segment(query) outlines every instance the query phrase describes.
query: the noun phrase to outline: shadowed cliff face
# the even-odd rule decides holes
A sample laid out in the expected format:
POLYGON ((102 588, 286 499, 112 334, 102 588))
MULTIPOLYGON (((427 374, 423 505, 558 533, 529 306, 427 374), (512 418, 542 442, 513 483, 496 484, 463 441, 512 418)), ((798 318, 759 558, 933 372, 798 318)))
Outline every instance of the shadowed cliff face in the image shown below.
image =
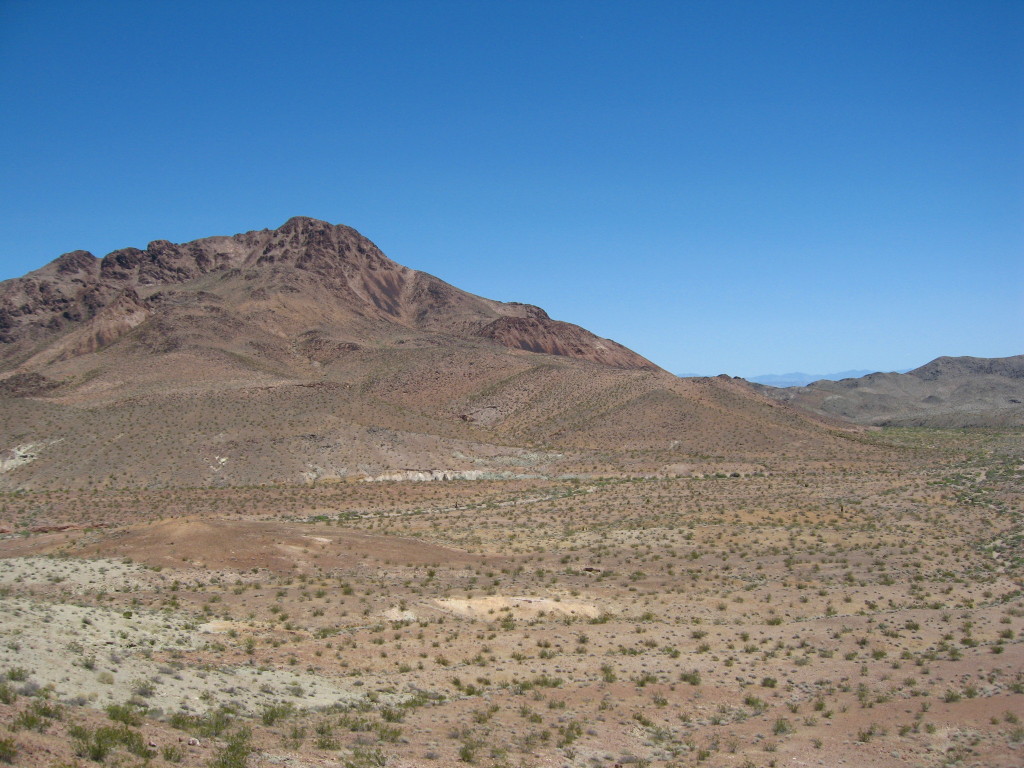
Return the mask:
POLYGON ((88 354, 118 342, 135 330, 149 350, 180 346, 182 336, 201 337, 203 328, 214 326, 217 343, 267 334, 297 344, 314 334, 319 357, 332 343, 348 350, 354 345, 392 342, 397 335, 405 342, 443 335, 449 344, 468 339, 485 339, 512 349, 580 359, 620 368, 658 370, 655 365, 624 347, 571 324, 550 320, 544 311, 526 304, 497 302, 466 293, 432 276, 397 264, 352 228, 296 216, 278 228, 176 244, 163 240, 152 241, 145 249, 124 248, 99 259, 84 250, 68 253, 29 275, 0 284, 0 368, 33 367, 78 354, 88 354), (182 324, 197 329, 198 333, 183 332, 182 324))

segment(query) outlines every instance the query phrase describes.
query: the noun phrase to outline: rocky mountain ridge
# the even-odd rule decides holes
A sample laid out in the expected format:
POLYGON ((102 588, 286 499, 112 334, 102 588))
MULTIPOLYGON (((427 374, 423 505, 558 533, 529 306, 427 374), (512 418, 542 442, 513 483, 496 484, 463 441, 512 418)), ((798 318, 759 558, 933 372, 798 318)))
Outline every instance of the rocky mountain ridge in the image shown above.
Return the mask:
POLYGON ((834 381, 822 380, 800 387, 778 389, 756 385, 761 392, 777 400, 819 415, 835 417, 858 424, 884 426, 981 427, 1024 426, 1024 355, 1003 358, 941 357, 906 373, 874 373, 861 377, 834 381))
POLYGON ((809 374, 801 372, 793 372, 782 374, 764 374, 748 378, 750 382, 781 388, 795 386, 803 386, 823 379, 832 380, 837 380, 860 377, 875 372, 874 369, 861 369, 859 370, 850 370, 826 374, 809 374))
POLYGON ((174 244, 156 240, 145 249, 122 249, 101 258, 75 251, 26 276, 0 284, 0 488, 164 487, 336 482, 378 478, 454 478, 765 471, 764 458, 814 450, 850 450, 839 426, 795 412, 729 377, 679 379, 628 349, 577 326, 552 319, 537 306, 488 300, 391 261, 353 229, 297 217, 280 228, 174 244))
POLYGON ((40 365, 100 349, 155 317, 154 327, 174 314, 196 316, 182 310, 185 305, 247 325, 255 325, 277 337, 316 337, 311 346, 321 352, 330 341, 350 345, 413 332, 483 338, 510 348, 578 358, 619 368, 657 370, 656 365, 620 345, 598 337, 581 327, 551 319, 538 306, 494 301, 466 293, 430 275, 396 264, 353 228, 295 216, 278 229, 201 239, 180 245, 157 239, 143 249, 123 248, 98 259, 86 251, 72 251, 31 274, 0 284, 0 367, 36 370, 40 365), (63 336, 77 332, 79 338, 62 342, 63 336))

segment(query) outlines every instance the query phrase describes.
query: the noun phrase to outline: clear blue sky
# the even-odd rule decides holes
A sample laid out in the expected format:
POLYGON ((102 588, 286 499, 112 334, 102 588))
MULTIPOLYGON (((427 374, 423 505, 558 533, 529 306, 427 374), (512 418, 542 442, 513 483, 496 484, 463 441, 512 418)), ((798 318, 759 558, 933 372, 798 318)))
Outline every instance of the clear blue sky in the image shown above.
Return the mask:
POLYGON ((102 255, 119 247, 276 227, 295 214, 354 226, 396 260, 484 296, 539 304, 549 313, 620 341, 676 373, 733 374, 911 368, 941 354, 1003 356, 1024 352, 1024 2, 770 2, 522 2, 387 2, 63 2, 0 0, 0 278, 15 277, 78 247, 102 255))

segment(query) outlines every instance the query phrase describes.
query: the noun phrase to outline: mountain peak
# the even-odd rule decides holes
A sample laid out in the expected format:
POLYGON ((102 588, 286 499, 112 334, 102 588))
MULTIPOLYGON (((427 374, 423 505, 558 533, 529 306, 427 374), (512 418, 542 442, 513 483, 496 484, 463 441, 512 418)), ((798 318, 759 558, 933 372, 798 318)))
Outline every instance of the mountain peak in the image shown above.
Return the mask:
POLYGON ((310 217, 300 216, 294 216, 289 219, 275 231, 282 234, 291 234, 311 230, 335 229, 335 225, 325 221, 310 217))
POLYGON ((805 386, 767 391, 769 396, 821 415, 834 416, 857 423, 876 425, 960 427, 1018 426, 1024 423, 1024 355, 1003 358, 941 357, 906 373, 873 373, 866 376, 835 381, 819 380, 805 386))
POLYGON ((0 373, 11 365, 68 358, 66 349, 59 355, 40 354, 66 334, 80 330, 127 291, 134 292, 142 309, 131 313, 132 323, 104 321, 103 332, 86 334, 99 342, 72 346, 91 355, 121 342, 122 337, 145 338, 145 349, 230 348, 237 354, 249 354, 248 347, 261 351, 312 333, 330 348, 347 349, 352 345, 389 345, 392 340, 418 338, 420 344, 445 345, 493 343, 513 350, 580 359, 617 368, 657 370, 657 366, 628 349, 577 326, 550 319, 544 310, 529 304, 499 302, 479 297, 392 261, 354 228, 296 215, 275 230, 257 230, 231 236, 208 237, 181 244, 153 239, 144 250, 132 247, 116 250, 99 259, 84 251, 72 251, 30 275, 0 284, 0 363, 0 373))
POLYGON ((82 250, 76 250, 59 256, 52 264, 58 273, 65 274, 72 274, 89 271, 94 269, 98 260, 92 253, 82 250))
POLYGON ((969 375, 995 375, 1024 380, 1024 354, 1001 358, 981 358, 969 356, 941 356, 909 372, 909 374, 923 380, 934 380, 969 375))

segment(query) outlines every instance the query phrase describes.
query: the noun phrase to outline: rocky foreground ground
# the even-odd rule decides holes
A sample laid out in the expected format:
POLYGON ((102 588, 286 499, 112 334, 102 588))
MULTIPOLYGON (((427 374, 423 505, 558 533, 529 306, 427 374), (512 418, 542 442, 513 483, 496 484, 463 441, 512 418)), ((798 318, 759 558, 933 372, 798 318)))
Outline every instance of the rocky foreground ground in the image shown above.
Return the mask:
POLYGON ((0 761, 22 766, 618 766, 943 766, 1017 766, 1024 760, 1024 597, 1021 592, 1024 477, 1024 441, 1020 432, 889 430, 862 435, 854 458, 818 462, 789 460, 697 477, 342 483, 296 487, 18 492, 0 498, 7 534, 0 542, 0 761))

